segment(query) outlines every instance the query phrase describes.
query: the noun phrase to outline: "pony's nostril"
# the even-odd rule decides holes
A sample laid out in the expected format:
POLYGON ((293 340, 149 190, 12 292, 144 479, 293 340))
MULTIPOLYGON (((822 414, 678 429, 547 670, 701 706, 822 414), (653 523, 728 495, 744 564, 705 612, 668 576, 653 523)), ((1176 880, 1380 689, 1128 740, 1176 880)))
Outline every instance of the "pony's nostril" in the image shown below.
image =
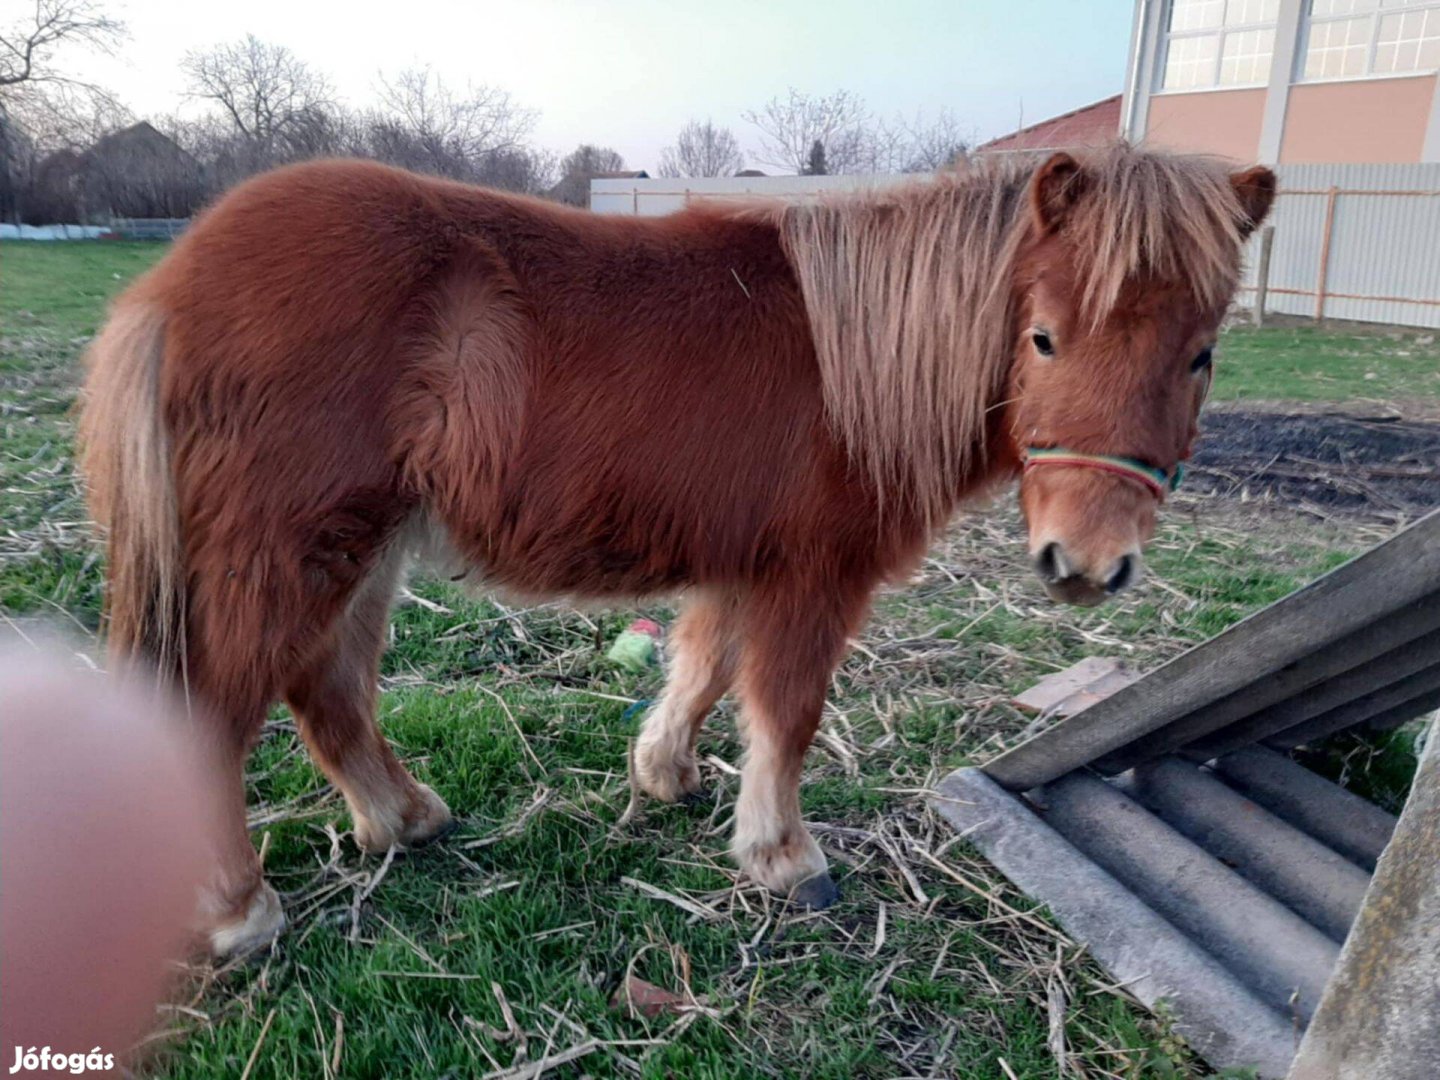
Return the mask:
POLYGON ((1124 555, 1117 562, 1105 584, 1106 591, 1110 594, 1116 594, 1128 587, 1133 582, 1135 574, 1135 558, 1130 555, 1124 555))
POLYGON ((1044 582, 1055 583, 1071 576, 1071 569, 1058 542, 1050 542, 1035 556, 1034 567, 1037 574, 1044 582))

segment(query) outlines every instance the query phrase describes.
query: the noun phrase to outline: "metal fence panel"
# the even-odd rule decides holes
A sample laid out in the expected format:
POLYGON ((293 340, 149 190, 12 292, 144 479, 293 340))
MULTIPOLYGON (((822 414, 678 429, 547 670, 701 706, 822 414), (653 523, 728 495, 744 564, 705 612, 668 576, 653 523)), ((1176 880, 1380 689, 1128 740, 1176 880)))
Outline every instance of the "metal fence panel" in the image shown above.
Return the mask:
MULTIPOLYGON (((1440 328, 1440 163, 1416 164, 1333 164, 1279 166, 1280 193, 1272 218, 1274 229, 1267 311, 1314 317, 1322 288, 1324 317, 1440 328), (1320 264, 1326 253, 1327 216, 1330 236, 1323 278, 1320 264)), ((1244 283, 1254 286, 1254 245, 1244 283)))
MULTIPOLYGON (((1314 317, 1322 290, 1325 317, 1440 328, 1440 163, 1421 164, 1326 164, 1278 166, 1280 190, 1270 223, 1274 226, 1267 311, 1314 317)), ((694 199, 740 199, 760 196, 805 200, 826 191, 851 190, 902 182, 906 176, 816 177, 787 176, 702 179, 592 180, 590 201, 597 212, 650 216, 675 212, 694 199)), ((1249 249, 1240 303, 1252 303, 1258 236, 1249 249)))

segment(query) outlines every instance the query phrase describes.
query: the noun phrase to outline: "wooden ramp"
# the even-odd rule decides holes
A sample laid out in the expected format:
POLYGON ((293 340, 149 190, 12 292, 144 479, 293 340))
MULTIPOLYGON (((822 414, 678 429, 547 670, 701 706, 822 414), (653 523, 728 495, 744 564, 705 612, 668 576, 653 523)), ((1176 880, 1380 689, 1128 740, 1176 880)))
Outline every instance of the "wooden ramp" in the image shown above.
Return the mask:
MULTIPOLYGON (((1398 819, 1296 764, 1286 751, 1353 726, 1393 727, 1440 708, 1440 513, 1436 511, 1367 553, 980 766, 952 773, 940 786, 936 807, 1016 885, 1040 902, 1148 1007, 1164 1001, 1182 1034, 1216 1067, 1255 1066, 1263 1077, 1285 1077, 1304 1033, 1333 980, 1349 930, 1363 907, 1395 903, 1370 886, 1398 819)), ((1407 880, 1440 901, 1440 871, 1407 880)), ((1433 1056, 1413 1076, 1433 1076, 1433 1056)), ((1440 969, 1425 976, 1440 987, 1440 969)), ((1409 1077, 1401 1067, 1385 1076, 1409 1077)))

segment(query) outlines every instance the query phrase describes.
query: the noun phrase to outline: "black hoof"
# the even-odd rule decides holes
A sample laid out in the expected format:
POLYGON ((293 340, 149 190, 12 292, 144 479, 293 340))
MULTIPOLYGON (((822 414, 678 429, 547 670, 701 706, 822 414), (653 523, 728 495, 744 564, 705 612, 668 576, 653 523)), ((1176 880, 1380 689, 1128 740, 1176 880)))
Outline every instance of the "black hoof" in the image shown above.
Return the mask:
POLYGON ((452 817, 449 821, 433 834, 406 845, 407 850, 416 851, 422 850, 438 843, 448 838, 457 832, 462 826, 462 822, 459 817, 452 817))
POLYGON ((713 804, 713 798, 711 792, 706 789, 701 788, 681 796, 679 802, 683 805, 690 808, 710 808, 713 804))
POLYGON ((795 886, 791 891, 788 898, 797 906, 802 906, 814 911, 824 910, 835 904, 840 898, 840 891, 835 883, 827 873, 820 873, 806 879, 795 886))

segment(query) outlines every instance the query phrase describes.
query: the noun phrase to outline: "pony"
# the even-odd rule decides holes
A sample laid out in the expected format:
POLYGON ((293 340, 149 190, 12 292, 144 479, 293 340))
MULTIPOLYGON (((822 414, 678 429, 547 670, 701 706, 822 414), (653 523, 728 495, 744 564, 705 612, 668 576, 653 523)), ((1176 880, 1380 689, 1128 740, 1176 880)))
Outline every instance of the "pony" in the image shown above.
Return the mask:
POLYGON ((822 908, 837 892, 801 814, 798 783, 831 676, 878 586, 906 575, 964 500, 1017 478, 1034 567, 1056 600, 1093 604, 1135 582, 1159 504, 1194 442, 1218 327, 1237 286, 1243 241, 1267 214, 1276 186, 1271 171, 1115 145, 1040 158, 1004 157, 901 186, 800 204, 695 205, 664 218, 610 217, 353 160, 300 164, 251 179, 219 200, 117 301, 90 350, 79 431, 92 515, 108 536, 108 644, 114 661, 144 661, 186 694, 224 769, 225 826, 200 913, 216 954, 249 950, 274 938, 285 919, 246 830, 243 766, 269 707, 286 701, 314 761, 344 795, 362 850, 421 845, 452 827, 448 806, 400 764, 375 723, 377 673, 392 598, 410 553, 439 540, 477 584, 525 597, 611 602, 678 593, 667 683, 634 745, 634 777, 650 797, 682 800, 700 787, 693 745, 704 717, 726 691, 738 692, 746 747, 731 852, 748 877, 797 902, 822 908))

